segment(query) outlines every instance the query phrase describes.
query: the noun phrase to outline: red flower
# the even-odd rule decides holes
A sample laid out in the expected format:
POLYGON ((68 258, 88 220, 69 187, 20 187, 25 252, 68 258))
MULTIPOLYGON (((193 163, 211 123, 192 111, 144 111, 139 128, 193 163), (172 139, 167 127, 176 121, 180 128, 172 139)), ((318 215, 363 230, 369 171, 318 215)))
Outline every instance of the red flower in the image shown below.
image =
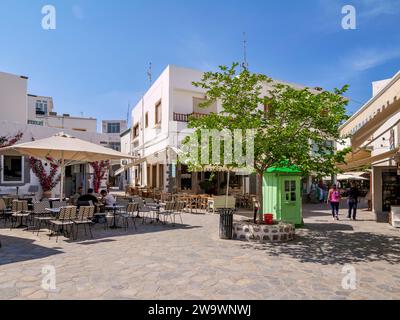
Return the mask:
POLYGON ((101 180, 103 179, 107 169, 109 165, 109 162, 107 161, 98 161, 90 163, 90 164, 94 170, 93 188, 96 194, 97 193, 98 193, 100 188, 101 180))
POLYGON ((53 159, 49 158, 46 159, 50 162, 50 172, 47 176, 47 174, 43 166, 43 165, 42 161, 33 157, 30 157, 30 162, 31 168, 33 172, 38 178, 43 191, 46 192, 46 191, 50 191, 57 185, 61 178, 61 174, 59 174, 56 178, 56 176, 59 166, 53 159))

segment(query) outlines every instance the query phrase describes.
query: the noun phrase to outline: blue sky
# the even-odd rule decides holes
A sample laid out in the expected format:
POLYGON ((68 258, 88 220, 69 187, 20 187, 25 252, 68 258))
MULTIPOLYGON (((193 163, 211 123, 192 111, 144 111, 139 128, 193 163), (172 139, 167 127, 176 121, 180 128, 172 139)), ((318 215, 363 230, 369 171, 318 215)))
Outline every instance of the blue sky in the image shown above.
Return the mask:
POLYGON ((351 98, 349 113, 353 112, 371 97, 371 81, 392 77, 400 68, 400 33, 398 29, 400 18, 400 0, 394 0, 285 0, 155 0, 151 1, 127 0, 0 0, 0 71, 29 76, 29 93, 53 96, 57 111, 74 115, 92 116, 101 119, 126 118, 129 101, 133 106, 148 87, 146 72, 150 61, 153 65, 153 73, 156 78, 169 63, 204 70, 214 70, 219 65, 243 60, 242 33, 246 31, 248 40, 248 59, 251 71, 264 73, 274 78, 329 89, 347 84, 351 86, 347 95, 351 98), (57 29, 46 31, 41 28, 41 8, 48 3, 54 5, 57 11, 57 29), (357 11, 357 30, 343 30, 341 26, 341 7, 346 4, 353 4, 357 11))

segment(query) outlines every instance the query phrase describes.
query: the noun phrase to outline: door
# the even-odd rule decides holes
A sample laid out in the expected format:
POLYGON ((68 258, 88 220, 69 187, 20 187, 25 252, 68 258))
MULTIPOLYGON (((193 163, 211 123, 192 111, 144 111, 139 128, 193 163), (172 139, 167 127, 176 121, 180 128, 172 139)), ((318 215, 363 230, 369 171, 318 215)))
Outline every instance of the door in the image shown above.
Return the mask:
POLYGON ((299 205, 301 201, 299 198, 299 194, 300 186, 299 181, 293 178, 284 178, 282 186, 283 190, 282 195, 282 200, 281 217, 282 221, 298 224, 301 223, 301 214, 299 205))

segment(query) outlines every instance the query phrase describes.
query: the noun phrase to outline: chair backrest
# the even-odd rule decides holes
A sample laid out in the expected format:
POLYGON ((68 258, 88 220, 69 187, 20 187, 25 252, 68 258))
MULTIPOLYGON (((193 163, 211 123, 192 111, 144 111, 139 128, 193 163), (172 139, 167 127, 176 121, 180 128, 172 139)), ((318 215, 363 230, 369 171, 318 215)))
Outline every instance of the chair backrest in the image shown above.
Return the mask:
POLYGON ((173 202, 166 202, 165 210, 168 211, 174 210, 175 208, 175 204, 177 203, 173 202))
POLYGON ((52 208, 58 208, 65 207, 67 206, 67 202, 65 201, 53 201, 52 204, 52 208))
POLYGON ((127 206, 127 210, 126 208, 127 213, 133 213, 138 211, 139 209, 139 204, 137 203, 129 203, 127 206))
POLYGON ((43 202, 33 202, 33 208, 34 214, 42 214, 49 213, 44 209, 49 208, 50 208, 50 206, 46 206, 46 202, 42 201, 43 202))
POLYGON ((144 202, 142 198, 140 197, 136 197, 138 198, 134 198, 134 202, 139 204, 139 208, 143 208, 144 206, 144 202))
POLYGON ((130 202, 130 200, 125 198, 118 198, 116 202, 117 205, 125 206, 129 206, 128 205, 130 202))
POLYGON ((76 213, 76 206, 65 206, 60 208, 60 212, 58 218, 60 220, 67 220, 76 219, 77 214, 76 213))
POLYGON ((79 220, 86 220, 91 219, 94 217, 95 207, 93 206, 82 206, 79 208, 79 212, 77 217, 78 219, 79 220))
POLYGON ((177 203, 176 201, 176 210, 180 211, 184 209, 186 204, 184 204, 186 203, 182 201, 178 201, 177 203))
POLYGON ((5 199, 0 198, 0 210, 5 210, 6 208, 6 204, 4 200, 5 199))
POLYGON ((11 207, 12 205, 13 198, 9 197, 5 197, 4 199, 3 197, 3 201, 5 202, 6 207, 11 207))
POLYGON ((12 203, 12 211, 15 212, 24 212, 28 211, 28 201, 24 200, 14 200, 12 203))
POLYGON ((43 203, 46 209, 47 208, 51 208, 50 201, 46 199, 44 200, 42 200, 41 203, 43 203))

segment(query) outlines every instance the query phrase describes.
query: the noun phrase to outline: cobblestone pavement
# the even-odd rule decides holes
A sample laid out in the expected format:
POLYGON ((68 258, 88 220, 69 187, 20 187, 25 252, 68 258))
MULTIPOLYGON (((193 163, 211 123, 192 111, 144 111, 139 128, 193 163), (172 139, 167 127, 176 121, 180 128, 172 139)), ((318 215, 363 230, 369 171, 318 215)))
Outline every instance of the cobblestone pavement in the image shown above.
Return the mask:
POLYGON ((282 244, 251 244, 246 242, 219 240, 218 235, 218 215, 203 215, 184 214, 184 226, 138 225, 138 231, 108 230, 98 227, 94 230, 94 240, 80 236, 82 241, 72 242, 65 238, 48 240, 47 232, 43 232, 38 236, 28 231, 0 227, 0 234, 3 246, 0 250, 0 299, 204 299, 400 299, 400 231, 387 225, 373 222, 371 213, 360 212, 358 221, 333 221, 325 205, 309 205, 304 208, 306 228, 296 230, 296 240, 282 244), (43 279, 42 268, 49 265, 56 268, 56 289, 52 291, 43 290, 41 286, 43 279), (343 268, 348 263, 356 270, 356 290, 346 290, 342 288, 343 268))

